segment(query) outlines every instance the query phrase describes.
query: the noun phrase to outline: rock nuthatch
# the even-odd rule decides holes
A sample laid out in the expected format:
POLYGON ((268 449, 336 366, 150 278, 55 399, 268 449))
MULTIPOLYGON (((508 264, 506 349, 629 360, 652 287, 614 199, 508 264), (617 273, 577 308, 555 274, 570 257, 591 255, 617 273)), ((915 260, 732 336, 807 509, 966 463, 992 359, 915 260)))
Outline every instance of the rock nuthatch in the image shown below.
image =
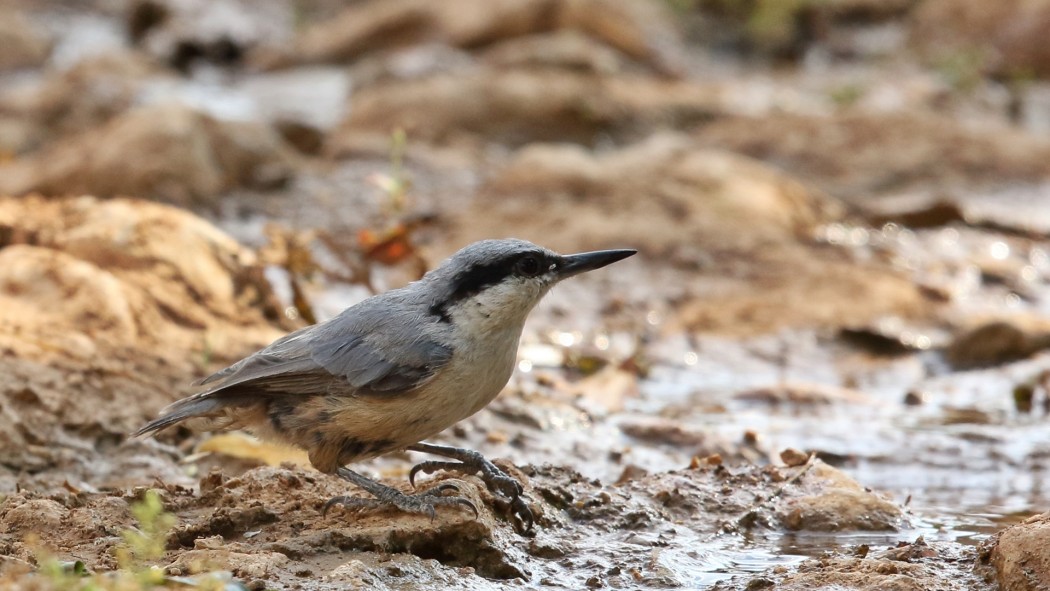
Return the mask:
POLYGON ((479 475, 491 490, 509 499, 512 511, 528 529, 534 521, 519 483, 475 451, 422 442, 488 405, 506 385, 515 366, 517 348, 527 315, 554 284, 573 275, 600 268, 635 254, 636 250, 613 250, 561 255, 524 240, 485 240, 467 246, 415 283, 366 299, 326 321, 292 333, 200 382, 208 389, 169 405, 159 418, 142 427, 134 436, 149 434, 184 421, 191 429, 211 431, 244 428, 259 436, 300 447, 319 471, 338 475, 371 494, 374 498, 336 497, 326 505, 387 506, 434 515, 436 505, 464 505, 477 512, 470 500, 442 494, 457 487, 449 483, 418 494, 406 494, 348 469, 345 465, 397 450, 420 451, 457 461, 425 461, 411 469, 410 482, 419 471, 452 470, 479 475))

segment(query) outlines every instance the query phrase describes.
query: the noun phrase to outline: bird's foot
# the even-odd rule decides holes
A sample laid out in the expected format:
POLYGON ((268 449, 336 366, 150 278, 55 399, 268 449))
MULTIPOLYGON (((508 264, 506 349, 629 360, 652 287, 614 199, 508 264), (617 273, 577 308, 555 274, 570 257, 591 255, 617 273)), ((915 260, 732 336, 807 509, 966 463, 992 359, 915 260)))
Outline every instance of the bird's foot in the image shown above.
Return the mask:
POLYGON ((425 444, 409 448, 453 458, 460 461, 424 461, 414 466, 409 473, 410 483, 415 487, 414 478, 420 472, 431 474, 438 471, 451 471, 471 475, 479 475, 489 490, 509 501, 510 514, 516 518, 515 525, 523 532, 531 529, 535 521, 533 514, 523 497, 524 489, 518 481, 477 452, 471 450, 425 444))
POLYGON ((385 508, 394 507, 404 512, 428 515, 433 520, 436 516, 436 506, 461 506, 469 508, 477 518, 479 513, 473 502, 459 495, 447 496, 443 494, 448 491, 459 492, 459 487, 452 483, 443 483, 426 491, 415 494, 406 494, 394 488, 386 486, 347 470, 345 472, 352 474, 357 478, 349 477, 341 471, 339 475, 362 487, 374 497, 336 496, 326 502, 322 511, 323 517, 333 505, 338 505, 354 509, 385 508), (364 486, 360 480, 368 484, 364 486))

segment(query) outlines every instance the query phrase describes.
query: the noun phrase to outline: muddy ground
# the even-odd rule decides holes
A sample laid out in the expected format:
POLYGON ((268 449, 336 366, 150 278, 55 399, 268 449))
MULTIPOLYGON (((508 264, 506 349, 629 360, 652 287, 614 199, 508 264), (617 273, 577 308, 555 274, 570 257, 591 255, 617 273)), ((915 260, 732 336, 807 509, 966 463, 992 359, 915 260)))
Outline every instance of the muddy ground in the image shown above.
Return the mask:
MULTIPOLYGON (((959 0, 756 2, 621 0, 214 0, 0 1, 0 588, 21 588, 474 589, 1041 589, 1050 585, 1047 537, 1050 377, 1050 61, 1041 32, 1050 21, 1050 3, 959 0), (454 483, 481 511, 442 507, 435 518, 323 507, 350 486, 313 470, 302 453, 235 434, 201 435, 180 428, 145 441, 126 437, 199 379, 300 326, 326 318, 372 293, 406 284, 472 239, 522 237, 562 251, 632 246, 640 255, 556 288, 529 319, 515 375, 497 401, 435 440, 479 449, 521 480, 538 523, 523 533, 507 515, 508 505, 473 478, 437 473, 416 484, 454 483)), ((407 491, 407 470, 422 457, 401 452, 356 467, 407 491)))

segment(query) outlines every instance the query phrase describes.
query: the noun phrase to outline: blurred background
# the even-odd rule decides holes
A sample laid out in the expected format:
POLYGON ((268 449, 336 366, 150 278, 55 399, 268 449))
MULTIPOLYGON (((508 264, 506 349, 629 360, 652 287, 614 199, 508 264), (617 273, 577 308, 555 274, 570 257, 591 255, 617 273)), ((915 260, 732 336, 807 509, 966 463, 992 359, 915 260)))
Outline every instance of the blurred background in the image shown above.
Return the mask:
MULTIPOLYGON (((326 318, 373 293, 404 285, 473 239, 515 236, 565 252, 599 248, 638 247, 640 256, 558 287, 529 321, 515 377, 496 403, 441 437, 523 465, 548 463, 624 487, 699 462, 747 471, 797 461, 785 448, 810 454, 896 502, 901 514, 864 534, 792 533, 789 520, 762 535, 719 542, 718 556, 678 556, 665 568, 687 588, 860 544, 892 544, 921 535, 963 552, 1050 504, 1045 472, 1050 453, 1050 51, 1050 2, 1039 0, 0 0, 0 423, 0 492, 26 501, 165 484, 191 487, 214 467, 232 476, 262 465, 306 464, 302 455, 235 436, 165 435, 159 443, 123 439, 165 404, 192 391, 188 384, 294 328, 326 318)), ((12 520, 9 502, 0 554, 24 555, 23 533, 49 524, 12 520)), ((408 457, 375 460, 363 469, 403 479, 408 457)))

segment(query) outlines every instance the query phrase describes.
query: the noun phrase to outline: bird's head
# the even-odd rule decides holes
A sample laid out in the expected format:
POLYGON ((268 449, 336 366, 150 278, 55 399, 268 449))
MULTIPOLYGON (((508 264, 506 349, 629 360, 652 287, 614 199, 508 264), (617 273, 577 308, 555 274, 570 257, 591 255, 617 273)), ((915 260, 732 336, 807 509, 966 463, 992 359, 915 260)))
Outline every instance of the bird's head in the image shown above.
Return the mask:
POLYGON ((564 279, 605 266, 633 255, 637 251, 628 249, 598 251, 567 255, 562 255, 524 240, 502 239, 476 242, 463 248, 426 276, 424 281, 436 296, 432 304, 432 311, 449 318, 467 310, 477 310, 480 314, 498 315, 500 321, 521 323, 552 286, 564 279))

